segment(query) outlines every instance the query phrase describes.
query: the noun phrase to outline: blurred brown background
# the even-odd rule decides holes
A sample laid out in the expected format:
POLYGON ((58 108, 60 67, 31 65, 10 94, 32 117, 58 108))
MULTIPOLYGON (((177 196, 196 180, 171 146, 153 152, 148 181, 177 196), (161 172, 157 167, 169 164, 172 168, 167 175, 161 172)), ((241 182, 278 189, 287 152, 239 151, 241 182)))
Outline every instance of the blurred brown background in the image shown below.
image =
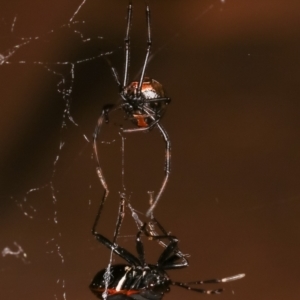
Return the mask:
MULTIPOLYGON (((241 1, 149 0, 152 14, 153 55, 146 73, 163 83, 172 101, 162 122, 169 134, 172 144, 172 171, 167 188, 155 212, 157 217, 165 227, 179 238, 182 252, 190 254, 190 268, 169 272, 172 280, 187 281, 246 273, 246 279, 223 286, 226 290, 218 299, 282 299, 297 300, 300 293, 300 159, 299 56, 300 50, 299 1, 241 1)), ((87 22, 68 29, 59 27, 67 23, 81 2, 72 0, 30 1, 7 1, 1 0, 1 54, 23 41, 19 38, 41 36, 54 28, 56 33, 45 35, 39 40, 21 48, 0 67, 1 102, 0 119, 1 219, 0 250, 8 247, 15 251, 14 241, 24 249, 28 257, 1 256, 0 290, 2 299, 64 299, 64 292, 69 300, 96 299, 87 288, 95 273, 107 265, 109 251, 95 241, 90 232, 99 200, 103 191, 96 176, 91 143, 85 142, 84 133, 90 140, 103 104, 117 102, 117 89, 106 62, 101 58, 75 65, 71 113, 78 127, 67 121, 66 129, 61 130, 65 102, 56 89, 62 73, 67 85, 70 81, 69 66, 47 65, 57 75, 32 62, 77 61, 95 56, 106 51, 113 51, 110 59, 121 75, 123 67, 123 45, 127 0, 100 1, 88 0, 74 20, 87 22), (94 40, 84 43, 73 32, 75 28, 94 40), (52 199, 50 180, 54 185, 57 202, 52 199), (58 154, 59 158, 52 178, 53 164, 58 154), (40 189, 26 196, 26 192, 33 188, 40 189), (13 33, 10 25, 17 16, 13 33), (65 146, 58 151, 61 140, 65 146)), ((164 143, 156 129, 149 134, 127 134, 125 146, 125 183, 134 207, 145 213, 148 203, 147 190, 158 190, 163 176, 164 143)), ((117 142, 100 145, 101 159, 111 192, 98 231, 111 237, 114 227, 121 184, 121 145, 116 124, 112 123, 103 130, 102 140, 117 142)), ((135 0, 132 33, 131 79, 139 70, 145 55, 146 31, 143 1, 135 0)), ((134 229, 128 212, 119 243, 134 252, 134 229)), ((196 299, 208 297, 174 287, 166 299, 196 299)), ((154 242, 146 244, 147 260, 154 263, 161 250, 154 242)))

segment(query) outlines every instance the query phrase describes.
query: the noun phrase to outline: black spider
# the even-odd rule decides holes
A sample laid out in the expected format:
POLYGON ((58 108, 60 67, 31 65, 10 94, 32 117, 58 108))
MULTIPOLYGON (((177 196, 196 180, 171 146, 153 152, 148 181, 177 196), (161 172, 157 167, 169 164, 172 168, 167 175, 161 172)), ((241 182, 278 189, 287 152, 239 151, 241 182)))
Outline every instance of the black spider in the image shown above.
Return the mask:
POLYGON ((115 68, 111 66, 111 70, 118 85, 121 98, 121 104, 115 105, 104 105, 102 113, 98 120, 94 135, 93 144, 97 165, 97 173, 105 191, 100 207, 102 207, 109 193, 108 186, 100 166, 97 145, 97 141, 103 122, 109 122, 109 113, 118 109, 122 109, 126 115, 134 124, 136 128, 123 129, 124 132, 148 131, 155 127, 158 128, 165 142, 165 174, 162 185, 155 199, 148 210, 147 217, 152 213, 164 190, 167 183, 170 171, 170 165, 171 147, 169 138, 167 133, 160 123, 160 121, 171 99, 167 97, 161 84, 153 78, 145 77, 145 73, 149 58, 152 43, 151 39, 150 16, 150 10, 148 4, 146 7, 147 33, 148 34, 146 55, 139 80, 128 83, 128 78, 130 55, 130 31, 132 15, 132 2, 130 1, 128 6, 127 21, 125 40, 125 60, 124 77, 121 83, 115 68))
POLYGON ((192 287, 192 285, 196 285, 214 283, 225 283, 243 278, 245 275, 241 274, 221 279, 214 279, 184 283, 172 281, 165 270, 183 268, 188 266, 188 262, 185 255, 178 249, 178 239, 174 236, 169 235, 158 221, 152 216, 151 223, 144 223, 139 230, 136 237, 136 245, 137 257, 125 249, 117 245, 115 241, 124 216, 124 206, 125 200, 123 199, 120 206, 119 216, 113 242, 95 231, 95 223, 92 232, 97 240, 125 260, 128 264, 118 264, 110 266, 106 269, 104 269, 97 273, 90 285, 91 290, 99 299, 120 300, 158 300, 162 299, 165 293, 169 292, 172 285, 204 294, 220 294, 224 289, 219 289, 209 290, 192 287), (170 242, 165 247, 156 264, 149 264, 145 262, 144 247, 141 238, 142 233, 150 239, 160 241, 165 238, 170 242), (153 229, 153 224, 158 226, 163 235, 158 235, 153 229))

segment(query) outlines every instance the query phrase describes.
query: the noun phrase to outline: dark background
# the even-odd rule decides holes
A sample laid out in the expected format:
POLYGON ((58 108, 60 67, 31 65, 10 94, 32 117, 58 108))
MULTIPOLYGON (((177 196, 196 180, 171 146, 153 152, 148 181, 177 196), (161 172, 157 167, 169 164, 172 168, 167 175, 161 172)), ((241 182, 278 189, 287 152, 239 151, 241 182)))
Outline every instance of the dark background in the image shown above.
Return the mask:
MULTIPOLYGON (((300 1, 238 1, 152 0, 150 4, 152 14, 153 56, 146 73, 163 83, 172 101, 162 123, 170 135, 172 146, 172 171, 167 188, 155 212, 156 216, 166 228, 179 238, 181 252, 190 254, 190 267, 169 273, 173 280, 188 281, 246 273, 245 279, 226 285, 222 296, 205 296, 174 287, 166 299, 214 297, 225 299, 290 299, 300 299, 300 221, 299 68, 299 17, 300 1)), ((91 144, 85 141, 83 133, 90 139, 104 103, 115 103, 118 98, 117 89, 106 62, 101 58, 80 64, 76 62, 71 108, 71 114, 78 126, 68 121, 66 129, 61 128, 66 103, 56 89, 61 77, 32 62, 78 61, 112 50, 110 59, 121 75, 123 66, 123 44, 127 1, 88 0, 75 19, 86 21, 75 28, 94 40, 85 44, 72 32, 59 27, 68 22, 81 1, 5 1, 1 0, 1 54, 21 42, 20 37, 44 36, 39 40, 21 48, 0 67, 1 104, 0 149, 1 190, 0 247, 15 250, 14 241, 23 248, 28 257, 1 256, 0 287, 2 299, 64 299, 64 292, 69 300, 96 299, 87 288, 95 273, 107 265, 109 251, 95 241, 90 232, 99 200, 103 190, 96 176, 91 144), (56 200, 52 198, 50 181, 54 185, 56 200), (13 33, 9 30, 16 15, 17 19, 13 33), (55 34, 44 34, 55 28, 55 34), (58 151, 61 140, 65 146, 58 151), (57 154, 60 159, 53 168, 57 154), (26 195, 32 187, 37 190, 26 195)), ((164 144, 157 130, 146 134, 136 133, 125 136, 125 184, 133 206, 144 213, 148 206, 148 190, 158 190, 163 177, 164 144)), ((118 120, 103 129, 101 140, 117 142, 100 145, 101 161, 111 192, 98 229, 110 237, 113 233, 121 184, 121 143, 118 134, 118 120)), ((132 33, 131 79, 139 71, 145 54, 146 36, 144 2, 135 0, 132 33)), ((133 251, 135 229, 128 212, 118 243, 133 251)), ((153 263, 162 249, 150 241, 146 246, 147 260, 153 263)), ((52 64, 49 68, 70 82, 69 67, 52 64)))

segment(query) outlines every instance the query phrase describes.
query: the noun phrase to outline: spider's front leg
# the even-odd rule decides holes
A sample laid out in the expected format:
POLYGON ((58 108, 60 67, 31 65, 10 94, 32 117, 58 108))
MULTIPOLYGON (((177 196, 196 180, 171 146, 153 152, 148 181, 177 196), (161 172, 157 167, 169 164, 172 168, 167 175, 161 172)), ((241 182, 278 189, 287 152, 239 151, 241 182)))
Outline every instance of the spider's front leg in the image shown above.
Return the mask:
POLYGON ((109 191, 101 168, 100 165, 98 153, 97 140, 101 129, 103 124, 103 122, 108 123, 109 121, 109 113, 113 110, 114 106, 109 104, 110 105, 105 105, 102 110, 101 116, 99 117, 95 130, 93 137, 93 147, 97 165, 96 170, 97 174, 102 185, 105 190, 106 195, 105 199, 107 198, 109 191))

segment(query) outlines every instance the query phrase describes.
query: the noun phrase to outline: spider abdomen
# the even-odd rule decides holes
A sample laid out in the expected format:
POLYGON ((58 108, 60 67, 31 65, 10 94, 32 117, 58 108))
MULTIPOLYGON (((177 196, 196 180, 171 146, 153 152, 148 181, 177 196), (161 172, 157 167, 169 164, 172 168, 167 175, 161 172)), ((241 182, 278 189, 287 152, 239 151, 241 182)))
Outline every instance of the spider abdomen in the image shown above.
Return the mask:
POLYGON ((161 119, 166 109, 167 104, 170 102, 170 99, 166 97, 166 95, 162 85, 157 81, 146 76, 143 81, 139 91, 139 82, 135 81, 131 82, 128 86, 125 87, 121 94, 122 98, 124 99, 126 104, 123 107, 127 114, 135 125, 139 127, 148 127, 155 122, 161 119))
MULTIPOLYGON (((145 99, 154 99, 163 98, 165 97, 165 93, 162 85, 157 81, 148 77, 145 77, 141 86, 141 97, 145 99)), ((138 97, 138 88, 139 82, 137 81, 132 81, 124 90, 124 96, 125 94, 127 99, 133 98, 133 99, 138 97)))

